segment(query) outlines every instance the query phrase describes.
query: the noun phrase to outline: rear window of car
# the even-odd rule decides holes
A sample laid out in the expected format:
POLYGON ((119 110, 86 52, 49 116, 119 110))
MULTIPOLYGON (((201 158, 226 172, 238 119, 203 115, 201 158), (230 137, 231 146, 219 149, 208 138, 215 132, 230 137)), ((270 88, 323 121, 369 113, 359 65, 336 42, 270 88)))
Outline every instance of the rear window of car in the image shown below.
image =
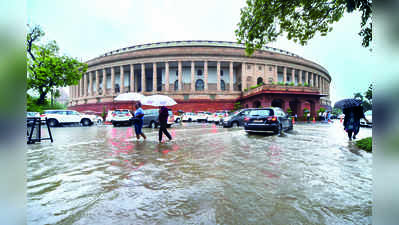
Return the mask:
POLYGON ((250 116, 272 116, 273 114, 272 110, 251 110, 249 113, 250 116))
POLYGON ((114 113, 117 114, 124 114, 129 113, 129 110, 115 110, 114 113))

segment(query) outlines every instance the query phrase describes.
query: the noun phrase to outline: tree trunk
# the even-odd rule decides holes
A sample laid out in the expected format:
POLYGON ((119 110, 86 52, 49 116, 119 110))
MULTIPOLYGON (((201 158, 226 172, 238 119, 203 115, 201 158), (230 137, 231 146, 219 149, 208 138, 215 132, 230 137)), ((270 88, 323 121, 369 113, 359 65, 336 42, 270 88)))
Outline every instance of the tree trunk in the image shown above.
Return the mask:
POLYGON ((40 95, 38 101, 38 105, 43 105, 45 102, 45 98, 47 93, 42 93, 44 92, 40 93, 40 95))

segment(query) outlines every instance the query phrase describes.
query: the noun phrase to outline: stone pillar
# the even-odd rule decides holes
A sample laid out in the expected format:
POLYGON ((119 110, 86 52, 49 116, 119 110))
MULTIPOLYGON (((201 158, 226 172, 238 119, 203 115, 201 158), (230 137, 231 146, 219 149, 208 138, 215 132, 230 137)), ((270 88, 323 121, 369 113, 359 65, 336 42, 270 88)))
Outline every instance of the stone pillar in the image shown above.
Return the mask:
POLYGON ((283 72, 284 70, 283 75, 283 83, 285 84, 287 81, 287 67, 284 67, 284 68, 283 72))
POLYGON ((194 81, 195 77, 195 62, 193 61, 191 61, 191 89, 190 87, 192 93, 193 92, 195 91, 195 79, 194 81))
POLYGON ((182 62, 180 61, 178 61, 178 91, 182 91, 183 89, 182 74, 182 62))
POLYGON ((115 71, 114 67, 111 67, 111 95, 113 96, 115 93, 115 71))
POLYGON ((246 82, 245 69, 246 65, 243 61, 241 68, 241 91, 243 92, 246 87, 246 82))
POLYGON ((125 90, 124 83, 124 70, 123 66, 124 65, 120 66, 120 93, 125 93, 124 88, 125 90))
POLYGON ((143 62, 141 65, 141 88, 142 90, 140 91, 144 93, 146 90, 146 86, 145 82, 146 84, 145 80, 146 82, 145 75, 145 65, 143 62))
POLYGON ((204 61, 204 91, 208 91, 208 61, 204 61))
POLYGON ((313 87, 314 87, 314 78, 313 73, 309 72, 310 74, 310 86, 313 87))
POLYGON ((82 74, 82 78, 80 79, 79 86, 79 97, 83 97, 83 84, 84 74, 82 74))
POLYGON ((134 65, 132 64, 130 64, 130 92, 134 92, 135 90, 135 84, 134 79, 135 81, 134 76, 134 65))
POLYGON ((165 91, 167 91, 168 93, 169 89, 169 63, 167 62, 165 62, 165 91))
POLYGON ((299 78, 298 83, 301 83, 303 85, 304 84, 302 80, 303 76, 303 72, 301 69, 299 72, 299 78))
POLYGON ((276 64, 274 67, 273 79, 273 83, 274 81, 277 85, 278 79, 278 67, 276 64))
POLYGON ((90 96, 94 96, 93 89, 93 72, 89 72, 88 76, 89 74, 89 84, 90 96))
POLYGON ((104 67, 103 69, 103 80, 102 84, 103 88, 102 86, 103 91, 102 95, 104 96, 106 95, 107 83, 106 69, 104 67))
POLYGON ((155 63, 153 63, 153 92, 157 92, 157 64, 155 63))
POLYGON ((88 96, 88 85, 87 78, 88 74, 87 72, 84 76, 84 83, 83 84, 84 88, 84 92, 83 92, 85 97, 88 96))
POLYGON ((233 62, 230 62, 229 69, 229 88, 230 92, 233 92, 234 90, 234 86, 233 88, 234 83, 234 79, 233 68, 234 70, 233 66, 233 62))
POLYGON ((318 89, 319 87, 319 85, 318 80, 319 82, 318 75, 317 74, 313 75, 315 76, 315 85, 318 89))
POLYGON ((96 81, 96 91, 95 95, 98 96, 99 94, 99 74, 98 70, 95 71, 96 81))
POLYGON ((291 83, 292 81, 295 85, 295 70, 296 69, 292 68, 291 79, 291 83))
POLYGON ((217 61, 217 90, 218 92, 221 91, 221 85, 220 78, 221 80, 220 71, 220 61, 217 61))

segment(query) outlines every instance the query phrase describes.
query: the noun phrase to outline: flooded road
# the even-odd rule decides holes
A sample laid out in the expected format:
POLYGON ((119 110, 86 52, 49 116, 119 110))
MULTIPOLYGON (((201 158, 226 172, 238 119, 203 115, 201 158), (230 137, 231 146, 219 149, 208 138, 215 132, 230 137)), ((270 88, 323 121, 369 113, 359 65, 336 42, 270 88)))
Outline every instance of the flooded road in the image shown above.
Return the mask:
MULTIPOLYGON (((221 128, 211 124, 184 123, 169 129, 174 141, 158 144, 158 130, 144 129, 147 140, 136 141, 132 127, 95 126, 89 127, 65 127, 52 129, 55 143, 45 142, 28 146, 27 157, 27 224, 371 224, 372 202, 372 155, 356 148, 354 142, 349 142, 338 120, 331 124, 295 124, 294 130, 280 135, 248 135, 240 128, 221 128)), ((371 128, 361 128, 358 139, 371 136, 371 128)))

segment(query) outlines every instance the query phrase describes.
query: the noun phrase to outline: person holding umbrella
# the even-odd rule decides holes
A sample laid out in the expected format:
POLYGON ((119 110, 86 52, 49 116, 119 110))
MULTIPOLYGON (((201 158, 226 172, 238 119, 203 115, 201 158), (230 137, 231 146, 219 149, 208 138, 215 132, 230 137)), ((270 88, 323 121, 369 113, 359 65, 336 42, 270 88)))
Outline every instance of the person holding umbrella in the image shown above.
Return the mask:
POLYGON ((144 112, 141 107, 141 103, 139 102, 138 101, 135 105, 136 110, 134 114, 135 117, 139 119, 137 121, 134 125, 135 127, 135 131, 137 140, 141 139, 140 138, 140 134, 146 141, 146 135, 142 132, 143 122, 144 112))
POLYGON ((159 114, 159 121, 160 125, 159 136, 159 142, 163 141, 162 140, 162 135, 163 133, 170 139, 168 140, 173 140, 166 128, 167 124, 167 120, 169 115, 168 110, 165 106, 170 106, 178 104, 173 100, 173 99, 168 96, 162 95, 153 95, 151 96, 147 96, 140 100, 143 105, 157 106, 160 107, 159 114))
POLYGON ((172 138, 168 131, 167 130, 167 120, 169 115, 168 110, 168 108, 164 106, 161 106, 159 112, 159 121, 160 125, 159 132, 159 143, 163 142, 162 141, 162 135, 164 134, 170 139, 168 140, 172 140, 172 138))
POLYGON ((361 106, 362 101, 358 99, 346 99, 336 102, 334 106, 334 107, 343 109, 343 112, 345 116, 343 126, 344 124, 344 128, 348 135, 349 140, 352 140, 352 136, 353 134, 353 139, 356 139, 356 135, 357 135, 360 129, 360 119, 363 118, 368 122, 368 121, 364 116, 362 104, 361 106))

